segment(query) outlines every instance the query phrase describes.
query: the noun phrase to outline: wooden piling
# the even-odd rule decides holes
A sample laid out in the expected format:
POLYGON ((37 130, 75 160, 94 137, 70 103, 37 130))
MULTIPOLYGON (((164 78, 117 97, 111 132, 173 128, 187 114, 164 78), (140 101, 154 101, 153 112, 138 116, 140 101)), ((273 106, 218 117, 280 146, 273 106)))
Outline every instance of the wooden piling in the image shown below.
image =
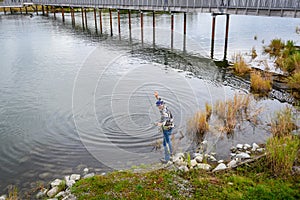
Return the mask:
POLYGON ((184 31, 184 35, 186 35, 186 13, 184 11, 184 26, 183 29, 184 27, 183 33, 184 31))
POLYGON ((84 12, 85 22, 85 28, 88 29, 87 17, 87 13, 86 8, 84 8, 84 12))
POLYGON ((95 26, 96 34, 98 32, 97 27, 97 19, 96 12, 96 8, 94 8, 94 18, 95 26))
POLYGON ((27 6, 25 6, 25 12, 27 16, 28 13, 27 6))
POLYGON ((36 4, 36 13, 38 16, 38 6, 36 4))
POLYGON ((119 36, 121 36, 121 32, 120 19, 120 11, 119 10, 117 11, 118 15, 118 32, 119 36))
POLYGON ((56 20, 56 7, 54 6, 53 5, 52 10, 54 16, 54 20, 56 20))
POLYGON ((131 29, 131 12, 132 11, 128 10, 128 20, 129 32, 129 36, 130 42, 132 40, 131 29))
POLYGON ((70 8, 71 12, 71 18, 72 24, 74 27, 75 23, 75 19, 74 12, 74 8, 72 8, 74 7, 70 8))
POLYGON ((82 20, 82 28, 84 29, 85 28, 84 25, 84 18, 83 7, 81 8, 82 20))
POLYGON ((10 8, 10 13, 13 14, 12 8, 10 6, 9 10, 10 8))
POLYGON ((140 17, 141 23, 140 21, 141 27, 141 42, 143 46, 143 13, 141 10, 140 17))
POLYGON ((183 52, 187 51, 186 50, 186 27, 187 23, 186 20, 187 22, 186 17, 186 12, 184 12, 184 20, 183 33, 184 33, 183 36, 183 52))
POLYGON ((42 14, 44 17, 45 14, 44 5, 42 5, 42 14))
POLYGON ((65 22, 64 9, 64 7, 61 8, 62 15, 62 19, 63 23, 65 22))
POLYGON ((229 18, 230 18, 229 14, 226 14, 226 24, 225 37, 224 52, 224 56, 223 60, 225 61, 227 57, 227 51, 228 43, 229 29, 229 18))
POLYGON ((155 47, 155 12, 154 10, 152 14, 153 22, 153 47, 155 47))
POLYGON ((215 27, 216 19, 216 15, 213 15, 212 24, 212 29, 211 44, 211 59, 213 59, 214 55, 214 46, 215 32, 215 27))
POLYGON ((174 15, 175 14, 171 13, 171 50, 173 50, 174 35, 174 15))
POLYGON ((111 36, 113 36, 113 32, 112 19, 112 13, 110 8, 109 10, 110 20, 110 24, 111 36))
POLYGON ((4 6, 3 8, 5 16, 6 14, 6 10, 4 6))
POLYGON ((102 16, 101 9, 99 9, 99 18, 100 30, 100 34, 102 34, 103 33, 102 28, 102 16))
POLYGON ((49 8, 50 7, 46 6, 46 15, 48 18, 49 14, 49 8))

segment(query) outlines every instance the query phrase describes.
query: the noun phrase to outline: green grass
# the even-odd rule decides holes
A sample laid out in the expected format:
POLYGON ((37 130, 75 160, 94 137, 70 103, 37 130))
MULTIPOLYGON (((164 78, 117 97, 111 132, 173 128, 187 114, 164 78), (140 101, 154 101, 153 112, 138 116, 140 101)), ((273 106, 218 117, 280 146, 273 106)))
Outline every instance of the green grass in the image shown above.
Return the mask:
POLYGON ((300 199, 300 175, 294 176, 287 175, 285 179, 275 178, 268 166, 265 158, 258 161, 227 172, 211 173, 200 170, 194 170, 187 172, 176 172, 163 169, 146 173, 119 172, 115 172, 102 176, 97 176, 87 179, 81 180, 74 185, 71 191, 80 199, 300 199))

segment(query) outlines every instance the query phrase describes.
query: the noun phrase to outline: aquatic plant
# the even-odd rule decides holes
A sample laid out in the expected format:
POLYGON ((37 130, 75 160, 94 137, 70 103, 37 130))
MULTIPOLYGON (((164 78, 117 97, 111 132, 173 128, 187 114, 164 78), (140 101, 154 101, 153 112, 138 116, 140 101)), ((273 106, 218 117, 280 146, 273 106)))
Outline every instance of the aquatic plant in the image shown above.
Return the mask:
POLYGON ((214 107, 214 112, 217 116, 219 119, 223 121, 223 125, 221 126, 220 130, 228 134, 233 133, 234 130, 238 122, 240 122, 245 120, 252 121, 249 119, 253 118, 252 114, 250 114, 249 110, 251 99, 249 95, 239 95, 235 94, 233 100, 229 99, 224 102, 220 101, 217 101, 214 107))
POLYGON ((272 82, 270 74, 266 73, 266 72, 263 74, 257 71, 253 71, 250 76, 251 84, 251 88, 253 92, 264 95, 268 93, 272 88, 272 82))
POLYGON ((264 47, 264 52, 268 54, 272 57, 276 57, 280 56, 281 51, 283 50, 285 46, 284 42, 280 39, 273 39, 269 45, 264 47))
POLYGON ((292 115, 292 111, 291 108, 287 107, 286 108, 276 113, 275 117, 271 120, 271 131, 272 135, 276 137, 280 137, 290 135, 291 131, 293 131, 295 128, 295 123, 292 115))
POLYGON ((249 66, 245 61, 241 54, 236 54, 234 57, 234 61, 233 61, 234 63, 233 68, 235 73, 238 75, 242 76, 248 73, 249 71, 250 73, 251 68, 249 66))
POLYGON ((207 117, 207 113, 202 111, 198 111, 188 122, 188 134, 192 139, 194 141, 199 144, 202 140, 205 133, 209 130, 209 126, 207 117))
POLYGON ((7 200, 16 200, 20 199, 19 196, 17 187, 13 186, 9 188, 7 200))

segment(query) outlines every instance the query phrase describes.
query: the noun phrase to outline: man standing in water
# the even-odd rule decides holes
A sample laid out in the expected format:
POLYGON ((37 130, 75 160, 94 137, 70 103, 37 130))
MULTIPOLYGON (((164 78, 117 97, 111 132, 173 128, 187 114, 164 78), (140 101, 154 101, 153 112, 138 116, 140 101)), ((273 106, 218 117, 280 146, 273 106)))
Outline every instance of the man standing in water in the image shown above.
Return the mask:
POLYGON ((165 105, 163 101, 159 97, 157 92, 154 93, 156 99, 157 99, 156 105, 158 108, 160 112, 161 116, 161 118, 160 122, 157 122, 156 125, 162 128, 163 136, 163 144, 165 153, 165 157, 164 161, 163 159, 160 160, 164 163, 167 163, 170 159, 171 154, 172 156, 172 146, 170 136, 172 134, 172 130, 174 126, 173 121, 173 117, 171 113, 165 105))

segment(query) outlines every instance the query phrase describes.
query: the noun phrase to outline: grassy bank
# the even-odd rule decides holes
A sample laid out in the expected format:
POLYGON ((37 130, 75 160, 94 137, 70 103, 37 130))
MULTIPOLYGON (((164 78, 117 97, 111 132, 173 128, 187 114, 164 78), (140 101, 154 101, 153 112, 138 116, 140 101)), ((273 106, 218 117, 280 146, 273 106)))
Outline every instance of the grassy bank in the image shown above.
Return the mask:
POLYGON ((265 158, 249 165, 236 168, 238 169, 225 172, 220 172, 215 174, 200 170, 194 170, 186 173, 167 170, 163 169, 142 174, 129 172, 116 172, 103 176, 97 176, 79 181, 71 190, 79 199, 169 199, 300 199, 300 175, 288 176, 284 178, 276 178, 269 169, 265 158))

